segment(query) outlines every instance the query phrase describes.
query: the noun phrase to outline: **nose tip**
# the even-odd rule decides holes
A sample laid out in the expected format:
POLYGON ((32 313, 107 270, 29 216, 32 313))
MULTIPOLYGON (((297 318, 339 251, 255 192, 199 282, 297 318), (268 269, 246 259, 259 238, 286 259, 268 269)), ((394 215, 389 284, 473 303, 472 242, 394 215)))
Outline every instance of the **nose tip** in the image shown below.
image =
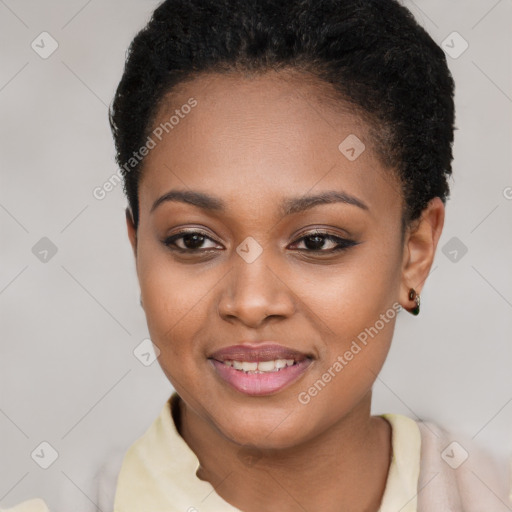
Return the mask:
POLYGON ((263 260, 257 260, 250 264, 243 261, 232 271, 230 276, 227 280, 218 304, 218 313, 224 320, 237 319, 248 326, 257 327, 263 322, 270 318, 285 318, 291 316, 295 310, 294 303, 290 290, 287 286, 263 260))

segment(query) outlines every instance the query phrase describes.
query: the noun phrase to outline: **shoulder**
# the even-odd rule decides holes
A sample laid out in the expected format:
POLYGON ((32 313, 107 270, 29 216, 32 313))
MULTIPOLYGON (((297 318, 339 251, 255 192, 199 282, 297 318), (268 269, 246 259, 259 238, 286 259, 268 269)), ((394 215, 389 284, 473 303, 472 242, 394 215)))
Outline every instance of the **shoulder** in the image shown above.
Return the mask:
POLYGON ((115 447, 109 454, 107 459, 95 474, 96 500, 99 509, 106 511, 113 510, 121 472, 124 463, 128 459, 129 464, 144 465, 148 459, 148 448, 153 448, 158 454, 163 449, 159 441, 163 440, 169 442, 169 433, 173 434, 173 420, 169 413, 171 405, 176 403, 177 393, 173 392, 163 405, 158 416, 152 421, 145 431, 128 445, 115 447))
POLYGON ((512 507, 512 493, 511 456, 497 456, 464 434, 450 431, 431 421, 417 420, 421 438, 420 474, 418 485, 418 511, 437 510, 475 512, 490 510, 494 512, 510 511, 512 507))
POLYGON ((50 512, 45 502, 41 499, 30 499, 19 504, 11 508, 6 509, 0 508, 0 512, 50 512))

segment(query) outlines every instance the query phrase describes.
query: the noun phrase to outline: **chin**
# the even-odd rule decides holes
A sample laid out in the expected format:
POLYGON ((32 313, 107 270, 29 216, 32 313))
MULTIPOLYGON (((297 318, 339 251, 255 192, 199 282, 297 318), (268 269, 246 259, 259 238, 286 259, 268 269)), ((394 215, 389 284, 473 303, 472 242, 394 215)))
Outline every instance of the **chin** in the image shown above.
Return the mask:
POLYGON ((241 446, 248 445, 262 450, 267 449, 281 449, 292 448, 312 437, 313 425, 309 425, 308 418, 304 415, 305 410, 290 414, 289 410, 283 407, 279 408, 251 407, 246 408, 235 406, 236 412, 212 419, 217 429, 230 441, 241 446))

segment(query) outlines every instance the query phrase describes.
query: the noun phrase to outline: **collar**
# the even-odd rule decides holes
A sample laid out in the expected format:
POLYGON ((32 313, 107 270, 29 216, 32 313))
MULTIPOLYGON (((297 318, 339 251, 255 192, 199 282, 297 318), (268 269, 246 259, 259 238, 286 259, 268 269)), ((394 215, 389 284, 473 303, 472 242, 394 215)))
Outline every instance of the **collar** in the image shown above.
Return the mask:
MULTIPOLYGON (((217 493, 210 483, 199 479, 196 474, 200 464, 198 459, 178 432, 171 413, 177 406, 179 397, 174 391, 161 410, 159 415, 143 435, 130 446, 124 457, 117 483, 114 506, 114 512, 139 512, 144 509, 158 512, 243 512, 224 501, 217 493)), ((379 512, 417 512, 417 501, 416 497, 420 462, 420 433, 416 422, 410 418, 397 414, 383 414, 382 417, 389 421, 392 427, 393 454, 382 502, 379 512)))
POLYGON ((393 453, 384 494, 379 512, 417 512, 417 497, 420 468, 421 436, 417 422, 405 415, 388 413, 379 415, 389 421, 392 427, 392 447, 393 453))

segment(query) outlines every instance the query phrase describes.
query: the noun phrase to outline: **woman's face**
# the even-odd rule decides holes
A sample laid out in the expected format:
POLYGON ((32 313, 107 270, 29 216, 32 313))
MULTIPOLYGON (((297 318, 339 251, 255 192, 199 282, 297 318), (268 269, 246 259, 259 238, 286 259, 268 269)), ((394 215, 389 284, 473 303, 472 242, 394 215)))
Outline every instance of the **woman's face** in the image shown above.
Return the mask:
POLYGON ((269 74, 249 80, 236 76, 207 75, 186 84, 158 114, 139 189, 140 219, 136 232, 128 221, 151 340, 160 350, 159 363, 186 405, 229 439, 262 447, 290 447, 320 434, 341 419, 362 410, 368 415, 371 388, 390 347, 399 302, 407 304, 400 225, 403 204, 399 186, 377 159, 362 120, 321 100, 319 90, 310 82, 289 76, 287 81, 269 74))

